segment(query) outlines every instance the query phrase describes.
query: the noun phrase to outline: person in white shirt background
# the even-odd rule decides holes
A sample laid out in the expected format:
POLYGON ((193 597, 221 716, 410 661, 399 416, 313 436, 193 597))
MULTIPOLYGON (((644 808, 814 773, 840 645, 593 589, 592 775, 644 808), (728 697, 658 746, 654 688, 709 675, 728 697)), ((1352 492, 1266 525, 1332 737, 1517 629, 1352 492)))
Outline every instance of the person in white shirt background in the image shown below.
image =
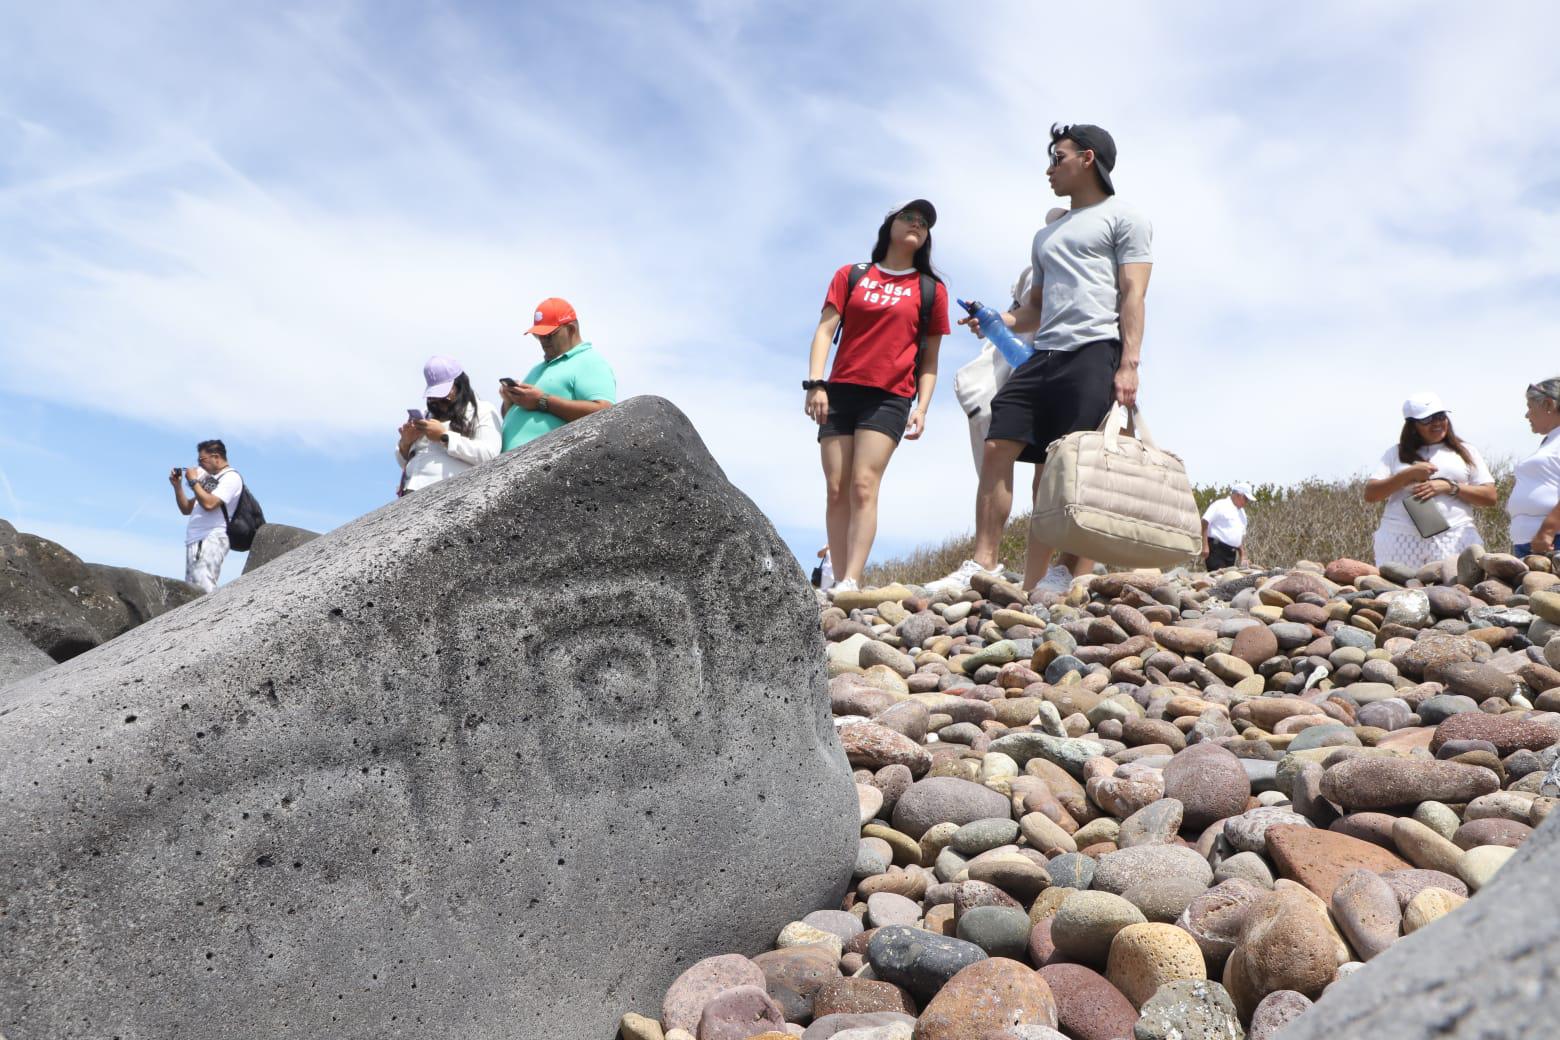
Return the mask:
POLYGON ((227 525, 227 511, 235 507, 244 486, 240 475, 229 467, 224 443, 219 439, 201 441, 197 446, 197 466, 184 469, 174 466, 169 475, 179 510, 189 518, 186 534, 186 581, 209 593, 217 586, 222 563, 230 547, 227 525), (188 484, 190 495, 186 495, 182 484, 188 484))
POLYGON ((451 357, 437 356, 430 358, 423 368, 427 411, 422 418, 410 418, 400 428, 396 457, 403 473, 399 494, 406 494, 434 484, 497 457, 502 447, 502 421, 495 406, 478 399, 462 366, 451 357))
POLYGON ((1498 498, 1494 479, 1477 450, 1456 436, 1447 407, 1435 393, 1421 392, 1406 399, 1402 409, 1404 420, 1398 444, 1387 451, 1367 482, 1363 496, 1366 503, 1387 502, 1374 538, 1375 564, 1395 563, 1416 569, 1457 554, 1483 540, 1475 524, 1473 508, 1493 506, 1498 498), (1419 502, 1432 502, 1449 525, 1446 531, 1425 538, 1420 534, 1403 502, 1410 497, 1419 502))
POLYGON ((1529 386, 1526 393, 1528 421, 1532 430, 1543 438, 1537 450, 1516 466, 1513 487, 1507 505, 1514 553, 1519 556, 1556 553, 1556 536, 1560 533, 1560 376, 1529 386))
POLYGON ((1253 500, 1253 490, 1249 484, 1243 482, 1233 485, 1230 495, 1213 501, 1202 516, 1203 556, 1208 572, 1237 564, 1244 565, 1248 562, 1244 545, 1249 523, 1245 508, 1253 500))

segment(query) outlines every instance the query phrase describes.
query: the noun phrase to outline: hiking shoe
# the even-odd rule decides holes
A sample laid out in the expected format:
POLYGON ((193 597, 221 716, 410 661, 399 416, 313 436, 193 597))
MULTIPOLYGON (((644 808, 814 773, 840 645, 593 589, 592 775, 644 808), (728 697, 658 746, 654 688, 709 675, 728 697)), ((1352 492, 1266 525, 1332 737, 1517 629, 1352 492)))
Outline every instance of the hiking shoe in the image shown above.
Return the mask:
POLYGON ((1050 592, 1064 595, 1070 590, 1073 580, 1073 576, 1067 567, 1058 564, 1051 567, 1036 585, 1033 591, 1050 592))
POLYGON ((988 574, 999 577, 1003 571, 1000 562, 996 567, 988 570, 975 561, 966 559, 957 570, 942 578, 924 585, 923 589, 929 597, 944 593, 954 596, 960 596, 971 587, 971 580, 977 574, 988 574))

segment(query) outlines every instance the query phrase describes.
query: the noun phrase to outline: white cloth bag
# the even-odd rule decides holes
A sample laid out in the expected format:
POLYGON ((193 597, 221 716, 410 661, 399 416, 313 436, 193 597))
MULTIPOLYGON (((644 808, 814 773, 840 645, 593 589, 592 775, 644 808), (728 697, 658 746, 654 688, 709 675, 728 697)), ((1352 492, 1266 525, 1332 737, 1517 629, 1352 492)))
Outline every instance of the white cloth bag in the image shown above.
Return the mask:
POLYGON ((975 358, 957 370, 954 381, 955 396, 969 423, 973 459, 977 476, 982 466, 985 440, 991 421, 991 402, 997 391, 1012 373, 1013 368, 993 345, 986 341, 975 358))

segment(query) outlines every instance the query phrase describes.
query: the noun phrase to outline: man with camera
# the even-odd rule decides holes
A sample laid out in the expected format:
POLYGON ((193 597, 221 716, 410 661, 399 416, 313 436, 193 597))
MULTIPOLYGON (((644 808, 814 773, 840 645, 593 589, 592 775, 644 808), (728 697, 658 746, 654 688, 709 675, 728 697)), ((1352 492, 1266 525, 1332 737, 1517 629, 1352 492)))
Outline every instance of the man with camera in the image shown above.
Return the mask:
POLYGON ((230 547, 227 525, 227 511, 235 508, 243 487, 241 476, 229 467, 224 442, 215 439, 200 442, 197 447, 197 466, 187 468, 173 467, 168 477, 180 512, 190 518, 186 530, 186 581, 209 593, 217 586, 222 563, 230 547))

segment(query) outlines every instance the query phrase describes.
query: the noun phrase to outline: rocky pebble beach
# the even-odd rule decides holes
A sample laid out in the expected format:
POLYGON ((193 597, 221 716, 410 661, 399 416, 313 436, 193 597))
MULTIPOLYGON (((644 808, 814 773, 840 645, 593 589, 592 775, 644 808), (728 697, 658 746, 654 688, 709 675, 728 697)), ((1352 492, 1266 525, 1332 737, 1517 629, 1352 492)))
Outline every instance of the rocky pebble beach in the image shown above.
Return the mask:
POLYGON ((1417 572, 1345 559, 1281 571, 1121 572, 1079 579, 1066 594, 1028 593, 1008 581, 979 576, 967 594, 931 596, 907 584, 840 594, 821 606, 833 719, 856 777, 862 836, 845 900, 787 924, 758 957, 729 954, 694 963, 667 991, 662 1006, 623 1016, 623 1040, 1118 1040, 1267 1040, 1393 943, 1455 913, 1487 884, 1560 800, 1560 578, 1550 561, 1473 550, 1417 572))

